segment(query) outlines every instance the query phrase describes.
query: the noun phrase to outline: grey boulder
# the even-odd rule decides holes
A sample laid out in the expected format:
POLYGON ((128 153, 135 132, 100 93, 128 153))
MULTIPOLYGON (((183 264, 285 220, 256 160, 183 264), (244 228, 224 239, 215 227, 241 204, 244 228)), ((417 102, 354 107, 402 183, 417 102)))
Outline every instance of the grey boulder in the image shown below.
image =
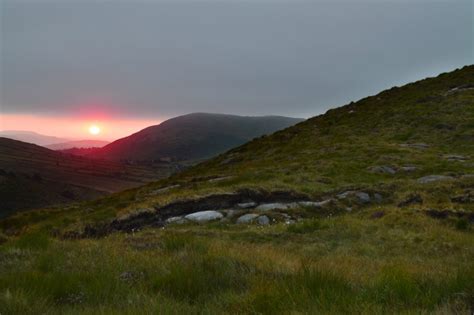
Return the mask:
POLYGON ((423 184, 440 181, 444 181, 453 179, 454 178, 450 176, 440 175, 430 175, 419 178, 417 181, 422 184, 423 184))
POLYGON ((393 175, 396 174, 396 170, 393 168, 389 166, 374 166, 369 169, 369 170, 374 173, 385 174, 389 174, 393 175))
POLYGON ((328 199, 323 201, 318 202, 310 201, 303 201, 296 203, 298 206, 316 208, 322 208, 332 202, 332 199, 328 199))
POLYGON ((182 224, 186 222, 187 220, 181 216, 177 216, 175 217, 171 217, 167 219, 166 220, 165 222, 169 224, 182 224))
POLYGON ((290 205, 281 203, 266 203, 268 204, 263 204, 257 207, 256 210, 258 211, 262 211, 279 210, 285 210, 291 207, 290 205))
POLYGON ((455 155, 452 154, 448 155, 444 155, 444 158, 448 160, 449 161, 461 161, 461 162, 469 160, 470 159, 466 156, 460 155, 455 155))
POLYGON ((258 214, 250 213, 248 214, 246 214, 238 218, 236 222, 238 224, 248 224, 250 223, 259 216, 258 214))
POLYGON ((349 197, 355 196, 361 203, 369 203, 371 200, 370 195, 367 193, 359 191, 347 191, 338 195, 337 196, 338 199, 345 199, 349 197))
POLYGON ((206 211, 202 211, 189 214, 185 216, 185 219, 195 222, 202 223, 200 222, 205 222, 222 219, 223 218, 223 214, 217 211, 212 210, 208 210, 206 211))
POLYGON ((257 223, 260 225, 266 225, 270 224, 270 219, 265 215, 261 216, 260 215, 257 219, 257 223))
POLYGON ((238 203, 237 206, 238 208, 243 209, 252 208, 258 205, 256 204, 258 203, 252 202, 248 202, 244 203, 238 203))
POLYGON ((416 166, 412 166, 408 165, 409 166, 402 166, 400 169, 405 172, 413 172, 417 170, 417 167, 416 166))

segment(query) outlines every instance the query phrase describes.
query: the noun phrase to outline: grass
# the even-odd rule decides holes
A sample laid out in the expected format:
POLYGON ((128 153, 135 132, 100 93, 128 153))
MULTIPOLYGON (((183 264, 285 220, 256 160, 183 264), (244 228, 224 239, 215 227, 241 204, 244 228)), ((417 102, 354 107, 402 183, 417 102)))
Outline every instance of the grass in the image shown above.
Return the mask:
POLYGON ((0 246, 0 310, 2 314, 70 313, 75 314, 98 313, 102 314, 123 313, 135 314, 152 313, 222 313, 279 314, 297 312, 305 314, 322 313, 432 313, 468 312, 474 297, 473 231, 459 230, 453 225, 418 214, 414 214, 394 208, 387 208, 385 217, 375 220, 367 219, 373 209, 368 209, 359 213, 328 218, 315 218, 288 226, 282 223, 263 228, 252 226, 237 228, 223 223, 205 227, 194 225, 169 227, 163 230, 149 229, 133 234, 116 234, 100 240, 61 241, 44 235, 26 234, 19 239, 14 238, 0 246), (258 241, 254 234, 260 235, 265 241, 258 241))

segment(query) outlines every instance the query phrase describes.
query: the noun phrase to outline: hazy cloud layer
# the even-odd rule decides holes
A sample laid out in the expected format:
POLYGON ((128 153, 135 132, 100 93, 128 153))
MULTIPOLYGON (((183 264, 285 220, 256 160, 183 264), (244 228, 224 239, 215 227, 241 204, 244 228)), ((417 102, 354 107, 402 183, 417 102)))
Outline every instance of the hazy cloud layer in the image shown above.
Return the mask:
POLYGON ((102 1, 6 1, 1 2, 1 112, 6 113, 21 113, 67 115, 78 113, 84 108, 99 106, 101 111, 134 117, 172 116, 197 111, 256 115, 275 114, 294 116, 310 116, 389 87, 473 63, 473 14, 472 1, 383 1, 322 2, 266 1, 102 1))

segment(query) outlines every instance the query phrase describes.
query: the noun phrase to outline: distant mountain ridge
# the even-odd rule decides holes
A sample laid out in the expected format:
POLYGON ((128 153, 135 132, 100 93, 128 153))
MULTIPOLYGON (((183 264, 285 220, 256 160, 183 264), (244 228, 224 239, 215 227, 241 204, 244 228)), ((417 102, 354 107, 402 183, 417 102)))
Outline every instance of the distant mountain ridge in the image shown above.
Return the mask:
POLYGON ((104 146, 110 143, 109 141, 97 140, 77 140, 75 141, 71 141, 60 143, 55 143, 50 145, 46 145, 47 148, 53 150, 63 150, 75 148, 99 148, 104 146))
POLYGON ((63 143, 71 141, 71 139, 59 137, 45 135, 30 131, 18 130, 2 130, 0 133, 0 137, 5 137, 11 139, 34 144, 42 146, 45 146, 59 143, 63 143))
POLYGON ((265 116, 257 117, 204 113, 192 113, 167 120, 158 125, 151 126, 127 137, 115 141, 98 150, 94 150, 93 156, 113 160, 131 160, 140 161, 164 159, 177 160, 196 160, 208 158, 224 152, 232 148, 240 145, 254 138, 269 134, 288 127, 302 121, 304 119, 278 116, 265 116))

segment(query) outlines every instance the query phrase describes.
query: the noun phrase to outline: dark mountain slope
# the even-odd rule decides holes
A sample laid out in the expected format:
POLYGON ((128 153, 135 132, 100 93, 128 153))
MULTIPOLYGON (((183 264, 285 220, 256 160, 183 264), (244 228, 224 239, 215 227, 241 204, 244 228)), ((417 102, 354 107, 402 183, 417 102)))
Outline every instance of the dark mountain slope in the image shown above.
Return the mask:
POLYGON ((115 160, 134 160, 139 161, 156 160, 162 158, 167 158, 173 160, 197 160, 211 157, 248 141, 256 137, 283 129, 301 121, 300 119, 275 116, 261 117, 246 117, 231 115, 200 113, 195 113, 170 119, 158 125, 149 127, 125 138, 120 139, 94 152, 91 156, 115 160))
POLYGON ((131 188, 162 177, 168 175, 168 170, 154 169, 125 165, 115 162, 100 160, 95 160, 57 152, 32 144, 5 138, 0 138, 0 197, 1 203, 0 215, 14 211, 35 208, 68 201, 92 199, 105 194, 131 188))

